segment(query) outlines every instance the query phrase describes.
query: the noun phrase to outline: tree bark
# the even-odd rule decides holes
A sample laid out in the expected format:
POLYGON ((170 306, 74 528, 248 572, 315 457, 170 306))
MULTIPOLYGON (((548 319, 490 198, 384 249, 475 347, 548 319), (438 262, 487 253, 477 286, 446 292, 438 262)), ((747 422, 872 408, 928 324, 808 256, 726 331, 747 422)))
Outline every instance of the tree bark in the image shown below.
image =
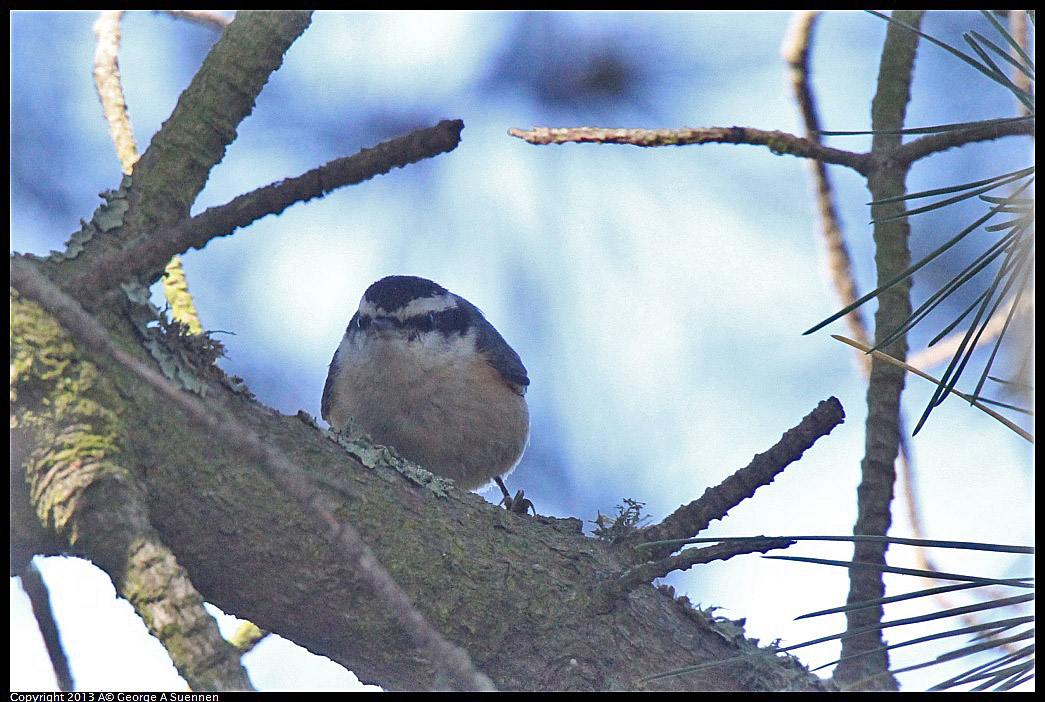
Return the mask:
MULTIPOLYGON (((630 554, 581 533, 579 519, 523 518, 490 504, 476 495, 426 481, 426 474, 381 450, 361 455, 369 468, 307 420, 271 411, 219 381, 208 382, 207 402, 248 425, 324 485, 340 518, 354 525, 431 623, 470 654, 475 664, 502 689, 539 690, 659 689, 668 690, 816 690, 824 684, 790 657, 777 655, 745 638, 737 624, 695 609, 669 591, 642 584, 606 609, 591 596, 599 583, 627 569, 630 554), (660 671, 737 656, 740 660, 694 674, 641 684, 640 678, 660 671)), ((98 412, 115 420, 113 451, 139 488, 153 527, 205 600, 346 666, 364 680, 395 690, 439 687, 433 668, 423 659, 325 534, 317 533, 299 507, 218 438, 200 429, 113 363, 86 358, 66 334, 37 304, 12 294, 13 358, 48 358, 54 373, 16 373, 12 384, 18 399, 11 405, 19 453, 32 472, 33 458, 53 448, 37 442, 48 433, 29 429, 43 420, 52 401, 73 376, 82 381, 66 400, 108 404, 98 412)), ((125 564, 105 555, 105 535, 68 534, 46 519, 49 529, 18 529, 13 551, 51 555, 58 552, 91 558, 119 581, 125 564)), ((138 343, 114 315, 110 329, 130 347, 138 343)), ((120 507, 97 495, 90 508, 103 514, 120 507)), ((57 506, 35 504, 34 512, 46 516, 57 506)))

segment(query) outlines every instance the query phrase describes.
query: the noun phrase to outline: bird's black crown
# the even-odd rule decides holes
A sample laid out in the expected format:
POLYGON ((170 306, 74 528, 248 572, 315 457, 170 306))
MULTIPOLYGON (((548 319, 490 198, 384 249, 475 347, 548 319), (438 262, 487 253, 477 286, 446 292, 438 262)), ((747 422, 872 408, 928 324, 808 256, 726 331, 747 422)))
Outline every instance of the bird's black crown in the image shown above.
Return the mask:
POLYGON ((372 284, 365 292, 365 299, 386 312, 392 312, 406 305, 413 300, 436 297, 446 294, 447 290, 433 281, 424 278, 412 276, 388 276, 372 284))

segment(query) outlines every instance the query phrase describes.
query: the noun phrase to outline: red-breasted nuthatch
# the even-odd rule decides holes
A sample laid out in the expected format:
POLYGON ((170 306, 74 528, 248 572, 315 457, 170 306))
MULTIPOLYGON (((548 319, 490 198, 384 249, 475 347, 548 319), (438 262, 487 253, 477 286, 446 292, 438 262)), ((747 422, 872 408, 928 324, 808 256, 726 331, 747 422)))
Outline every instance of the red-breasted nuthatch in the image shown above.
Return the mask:
POLYGON ((451 478, 463 489, 476 489, 494 479, 504 493, 509 509, 513 504, 500 478, 513 470, 520 460, 529 437, 529 414, 524 395, 530 380, 519 357, 475 305, 426 278, 389 275, 367 288, 332 360, 322 396, 322 417, 338 432, 352 426, 368 433, 376 443, 394 446, 406 458, 439 475, 451 478))

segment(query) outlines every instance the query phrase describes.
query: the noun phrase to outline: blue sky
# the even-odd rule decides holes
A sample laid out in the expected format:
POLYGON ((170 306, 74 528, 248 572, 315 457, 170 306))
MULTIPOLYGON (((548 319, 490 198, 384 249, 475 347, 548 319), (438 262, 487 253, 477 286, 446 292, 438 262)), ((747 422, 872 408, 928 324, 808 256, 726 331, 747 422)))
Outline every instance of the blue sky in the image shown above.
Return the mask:
MULTIPOLYGON (((849 352, 827 334, 846 333, 841 322, 812 337, 800 333, 837 309, 824 266, 805 163, 755 147, 714 145, 652 149, 597 145, 531 146, 505 134, 510 127, 595 125, 636 127, 733 126, 800 131, 778 51, 790 14, 773 12, 587 13, 322 12, 288 53, 194 207, 193 212, 442 118, 464 119, 463 141, 456 151, 295 207, 183 257, 204 328, 227 330, 225 371, 242 377, 261 402, 289 415, 302 409, 316 416, 327 365, 363 289, 393 272, 427 276, 476 303, 520 354, 531 376, 532 444, 508 486, 525 489, 542 513, 591 520, 627 498, 641 500, 656 520, 742 467, 830 394, 841 398, 848 420, 775 481, 710 528, 710 535, 850 533, 863 446, 864 388, 849 352)), ((94 13, 16 13, 12 15, 12 252, 56 250, 99 203, 97 193, 119 183, 119 169, 91 80, 94 13)), ((1032 451, 1010 431, 952 398, 911 443, 929 537, 1030 544, 1032 451)), ((79 560, 45 559, 39 563, 50 586, 79 690, 177 689, 179 682, 164 652, 100 572, 79 560)), ((848 582, 842 570, 744 557, 668 577, 677 590, 731 618, 746 617, 748 635, 790 644, 843 629, 843 619, 792 621, 799 614, 844 602, 848 582)), ((216 38, 212 30, 137 11, 124 17, 120 67, 139 147, 143 151, 216 38)), ((826 129, 867 129, 885 23, 865 13, 839 12, 821 18, 814 50, 813 76, 826 129)), ((923 125, 1016 114, 1011 97, 936 48, 921 46, 907 124, 923 125)), ((261 689, 340 688, 348 675, 338 666, 273 638, 244 660, 261 689)), ((1013 171, 1028 159, 1027 140, 1008 139, 999 155, 985 144, 942 154, 914 167, 911 191, 1013 171)), ((12 579, 12 690, 46 690, 55 684, 17 580, 12 579)), ((831 168, 862 292, 874 283, 867 194, 859 175, 831 168)), ((923 28, 951 42, 968 27, 987 31, 975 12, 929 13, 923 28)), ((972 210, 915 221, 912 248, 925 253, 972 210)), ((1011 577, 1016 560, 939 553, 943 570, 982 570, 1011 577)), ((913 423, 931 395, 931 386, 909 379, 904 402, 913 423)), ((834 659, 838 645, 825 644, 800 651, 800 659, 814 666, 834 659)), ((915 663, 940 652, 913 646, 896 652, 895 665, 915 663)), ((946 677, 942 668, 900 678, 914 690, 946 677)), ((846 559, 848 548, 804 545, 791 552, 846 559)), ((831 139, 840 148, 866 150, 867 136, 831 139)), ((898 576, 886 580, 892 594, 916 587, 898 576)), ((916 346, 935 334, 940 325, 914 332, 916 346)), ((897 505, 893 535, 909 534, 897 505)), ((894 546, 890 562, 908 563, 906 551, 894 546)), ((924 300, 929 278, 916 280, 915 296, 924 300)), ((888 612, 891 618, 925 611, 917 606, 888 612)))

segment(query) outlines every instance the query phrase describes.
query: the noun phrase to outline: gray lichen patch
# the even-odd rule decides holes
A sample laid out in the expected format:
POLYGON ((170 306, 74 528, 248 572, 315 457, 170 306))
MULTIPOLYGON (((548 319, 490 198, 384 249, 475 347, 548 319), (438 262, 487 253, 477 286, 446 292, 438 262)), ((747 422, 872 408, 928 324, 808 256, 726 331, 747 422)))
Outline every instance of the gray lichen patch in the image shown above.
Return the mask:
POLYGON ((370 438, 360 432, 349 429, 343 432, 326 430, 325 435, 340 446, 360 463, 369 468, 379 470, 394 470, 416 484, 424 487, 439 497, 446 497, 455 484, 452 480, 444 477, 438 476, 400 456, 394 448, 374 444, 370 438))

